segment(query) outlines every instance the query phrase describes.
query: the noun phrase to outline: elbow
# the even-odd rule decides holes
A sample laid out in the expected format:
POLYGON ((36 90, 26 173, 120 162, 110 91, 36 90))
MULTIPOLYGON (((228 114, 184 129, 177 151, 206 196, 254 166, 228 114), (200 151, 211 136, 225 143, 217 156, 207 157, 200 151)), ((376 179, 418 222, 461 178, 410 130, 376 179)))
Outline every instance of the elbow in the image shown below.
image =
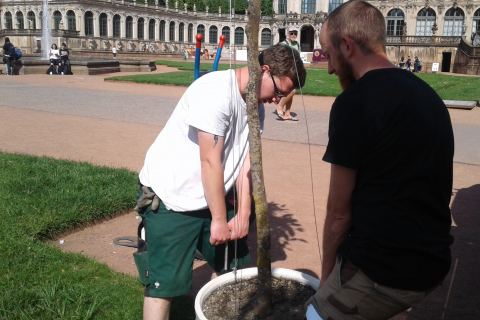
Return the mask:
POLYGON ((201 165, 202 171, 204 171, 211 170, 213 167, 214 166, 212 161, 210 159, 206 158, 205 159, 201 159, 201 165))
POLYGON ((223 170, 222 163, 210 157, 206 157, 200 159, 202 171, 218 170, 221 169, 223 173, 223 170))
POLYGON ((327 219, 331 221, 332 225, 332 226, 336 226, 340 228, 344 228, 345 226, 349 226, 351 221, 351 208, 349 205, 341 206, 337 204, 332 204, 330 201, 327 205, 327 219))

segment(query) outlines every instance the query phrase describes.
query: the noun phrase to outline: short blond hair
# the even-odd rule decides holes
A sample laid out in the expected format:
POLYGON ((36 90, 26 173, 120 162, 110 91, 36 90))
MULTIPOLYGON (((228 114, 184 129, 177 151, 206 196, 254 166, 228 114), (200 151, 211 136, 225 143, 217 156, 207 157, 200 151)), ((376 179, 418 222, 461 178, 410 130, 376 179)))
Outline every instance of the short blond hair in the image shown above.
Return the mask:
POLYGON ((370 54, 378 50, 386 52, 385 46, 386 36, 385 19, 379 9, 368 3, 362 0, 351 0, 336 8, 328 17, 326 21, 328 34, 334 47, 339 48, 342 37, 349 37, 359 46, 363 53, 370 54))

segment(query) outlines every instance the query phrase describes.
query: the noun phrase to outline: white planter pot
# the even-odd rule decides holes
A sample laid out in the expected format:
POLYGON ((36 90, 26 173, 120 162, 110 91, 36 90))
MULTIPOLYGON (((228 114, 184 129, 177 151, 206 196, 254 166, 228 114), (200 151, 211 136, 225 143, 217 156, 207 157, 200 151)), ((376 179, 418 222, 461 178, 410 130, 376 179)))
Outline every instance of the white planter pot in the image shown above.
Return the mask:
MULTIPOLYGON (((235 276, 233 272, 229 272, 214 279, 205 284, 198 293, 195 299, 195 311, 197 320, 208 320, 203 313, 202 306, 205 300, 218 288, 229 284, 235 282, 235 276)), ((305 285, 310 286, 313 290, 318 290, 320 283, 319 279, 313 277, 307 274, 294 270, 282 268, 275 268, 271 270, 273 278, 292 280, 305 285)), ((257 276, 257 268, 248 268, 246 269, 241 269, 237 271, 237 280, 247 280, 257 276)))

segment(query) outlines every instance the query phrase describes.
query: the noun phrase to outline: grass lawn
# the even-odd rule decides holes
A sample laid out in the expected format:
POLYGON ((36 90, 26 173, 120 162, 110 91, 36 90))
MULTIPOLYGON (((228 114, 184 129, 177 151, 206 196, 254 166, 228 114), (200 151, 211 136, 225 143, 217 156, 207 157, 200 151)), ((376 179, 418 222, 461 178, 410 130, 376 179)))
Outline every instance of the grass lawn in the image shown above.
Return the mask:
MULTIPOLYGON (((114 272, 104 265, 78 254, 67 254, 41 240, 52 239, 61 233, 96 220, 111 217, 115 213, 123 212, 134 206, 137 183, 137 174, 126 170, 98 167, 89 164, 56 160, 48 158, 0 153, 0 293, 0 319, 141 319, 143 294, 143 288, 136 278, 114 272)), ((175 301, 172 312, 173 319, 194 319, 191 298, 182 298, 175 301)))
MULTIPOLYGON (((480 100, 480 77, 471 77, 450 75, 444 74, 420 73, 419 77, 426 81, 444 100, 480 100)), ((155 63, 177 68, 180 70, 175 72, 159 74, 149 74, 107 78, 107 80, 120 81, 128 81, 140 83, 144 83, 168 85, 188 86, 193 80, 193 71, 194 65, 193 61, 177 61, 159 60, 155 63)), ((328 75, 327 71, 322 69, 307 68, 307 78, 305 86, 302 90, 305 95, 332 96, 336 96, 342 92, 336 76, 328 75)), ((201 71, 211 70, 211 64, 201 63, 201 71)), ((223 70, 228 68, 229 64, 219 64, 219 70, 223 70)))

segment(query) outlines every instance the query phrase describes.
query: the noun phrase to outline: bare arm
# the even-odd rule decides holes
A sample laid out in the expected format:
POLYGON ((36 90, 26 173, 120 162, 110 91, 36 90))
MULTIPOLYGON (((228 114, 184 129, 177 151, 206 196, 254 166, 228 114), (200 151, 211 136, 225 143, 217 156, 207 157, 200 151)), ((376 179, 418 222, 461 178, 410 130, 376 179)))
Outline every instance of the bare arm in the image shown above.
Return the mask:
POLYGON ((231 219, 228 223, 232 231, 231 238, 232 240, 236 239, 240 239, 244 237, 248 234, 249 226, 249 219, 251 212, 251 182, 250 161, 250 157, 249 152, 246 157, 236 181, 236 185, 238 197, 238 205, 237 212, 236 216, 231 219))
POLYGON ((349 230, 351 221, 351 197, 355 185, 356 175, 356 171, 342 166, 331 164, 331 174, 326 216, 323 233, 323 253, 321 283, 327 279, 334 267, 338 248, 349 230))
POLYGON ((198 139, 200 150, 200 155, 202 182, 207 203, 212 215, 210 243, 216 245, 223 243, 230 239, 230 231, 227 223, 224 184, 224 171, 222 163, 222 157, 224 142, 224 138, 202 131, 198 130, 198 139))

